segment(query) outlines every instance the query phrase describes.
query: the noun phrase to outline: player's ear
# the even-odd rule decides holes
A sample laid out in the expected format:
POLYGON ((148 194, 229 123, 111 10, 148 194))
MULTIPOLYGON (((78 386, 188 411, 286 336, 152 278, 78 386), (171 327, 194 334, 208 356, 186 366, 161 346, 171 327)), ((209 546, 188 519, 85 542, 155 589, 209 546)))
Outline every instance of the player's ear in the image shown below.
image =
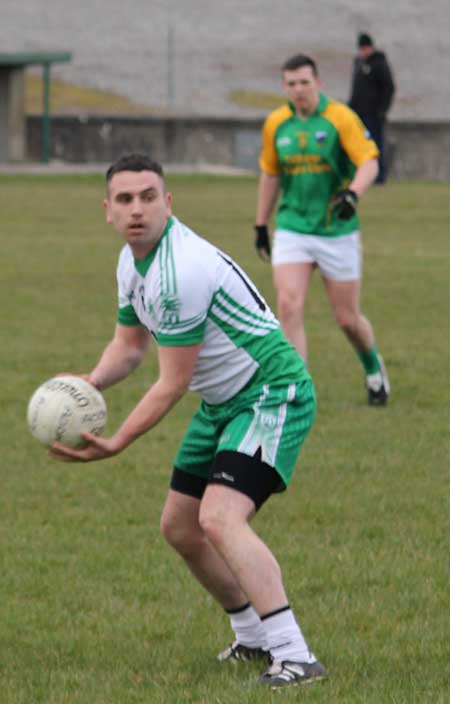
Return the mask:
POLYGON ((106 197, 103 202, 103 206, 105 211, 105 215, 107 224, 111 224, 112 222, 110 214, 109 203, 109 201, 106 197))

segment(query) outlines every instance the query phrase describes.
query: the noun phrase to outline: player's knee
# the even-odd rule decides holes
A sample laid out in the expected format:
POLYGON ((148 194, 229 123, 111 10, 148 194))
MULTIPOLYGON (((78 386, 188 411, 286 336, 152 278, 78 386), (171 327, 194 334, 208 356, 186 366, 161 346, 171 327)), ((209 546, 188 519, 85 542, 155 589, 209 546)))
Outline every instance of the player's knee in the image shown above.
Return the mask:
POLYGON ((227 531, 228 517, 221 507, 214 504, 213 505, 203 506, 200 511, 199 520, 200 526, 203 532, 211 543, 215 544, 216 546, 227 531))
POLYGON ((161 517, 160 528, 161 533, 165 539, 177 552, 186 557, 195 552, 199 542, 202 538, 199 527, 191 526, 187 526, 176 517, 163 513, 161 517))
POLYGON ((295 319, 300 323, 303 319, 304 303, 300 298, 289 291, 285 290, 279 290, 277 300, 278 308, 278 314, 281 320, 281 321, 295 319))

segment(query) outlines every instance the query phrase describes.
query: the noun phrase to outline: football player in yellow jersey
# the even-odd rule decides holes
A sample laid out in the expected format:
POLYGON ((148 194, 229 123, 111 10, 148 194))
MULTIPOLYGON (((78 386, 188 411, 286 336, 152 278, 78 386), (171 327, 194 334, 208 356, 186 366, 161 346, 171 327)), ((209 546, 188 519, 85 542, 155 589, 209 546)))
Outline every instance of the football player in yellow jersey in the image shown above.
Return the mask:
POLYGON ((304 325, 304 306, 314 268, 319 268, 337 322, 355 348, 364 367, 369 405, 386 406, 390 390, 388 378, 381 356, 378 352, 372 327, 360 309, 361 263, 359 222, 356 210, 358 201, 376 178, 378 171, 378 149, 356 114, 344 104, 329 98, 320 92, 320 82, 316 64, 310 57, 300 54, 288 60, 282 67, 283 86, 289 102, 270 114, 264 123, 260 161, 261 173, 259 187, 255 230, 257 251, 265 261, 272 260, 278 305, 278 316, 284 331, 303 359, 307 360, 307 346, 304 325), (267 224, 278 203, 275 217, 276 227, 271 248, 267 224))

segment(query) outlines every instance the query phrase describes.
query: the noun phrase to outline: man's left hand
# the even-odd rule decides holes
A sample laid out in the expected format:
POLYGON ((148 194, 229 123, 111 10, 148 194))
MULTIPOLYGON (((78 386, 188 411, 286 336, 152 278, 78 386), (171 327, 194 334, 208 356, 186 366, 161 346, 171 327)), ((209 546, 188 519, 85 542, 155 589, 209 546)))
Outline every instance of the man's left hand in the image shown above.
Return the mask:
POLYGON ((333 202, 333 212, 340 220, 348 220, 355 215, 358 200, 358 196, 352 189, 344 189, 337 194, 333 202))
POLYGON ((119 453, 122 449, 113 438, 98 437, 90 433, 83 433, 82 437, 88 442, 87 447, 80 449, 74 449, 56 442, 52 445, 49 451, 49 455, 53 458, 65 462, 87 462, 106 459, 119 453))
POLYGON ((255 244, 258 254, 263 261, 269 262, 271 257, 271 250, 269 232, 267 225, 255 225, 255 244))

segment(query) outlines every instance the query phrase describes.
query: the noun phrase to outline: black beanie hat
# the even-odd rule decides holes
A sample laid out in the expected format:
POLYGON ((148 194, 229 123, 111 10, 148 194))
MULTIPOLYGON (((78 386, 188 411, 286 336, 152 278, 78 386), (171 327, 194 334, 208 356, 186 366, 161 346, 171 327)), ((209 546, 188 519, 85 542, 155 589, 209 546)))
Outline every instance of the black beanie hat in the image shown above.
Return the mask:
POLYGON ((371 36, 366 33, 360 33, 358 37, 358 47, 371 46, 373 46, 373 42, 371 36))

